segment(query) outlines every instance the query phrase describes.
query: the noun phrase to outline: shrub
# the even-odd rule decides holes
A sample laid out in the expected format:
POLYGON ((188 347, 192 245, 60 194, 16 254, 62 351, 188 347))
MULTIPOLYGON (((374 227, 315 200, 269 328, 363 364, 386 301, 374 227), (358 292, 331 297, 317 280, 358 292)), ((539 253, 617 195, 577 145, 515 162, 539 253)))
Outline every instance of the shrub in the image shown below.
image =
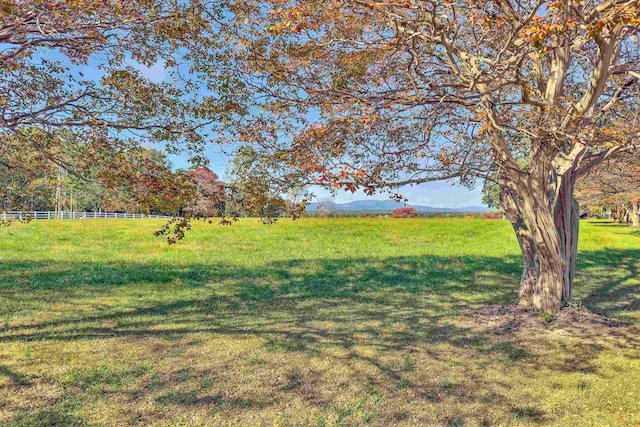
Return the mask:
POLYGON ((491 212, 489 213, 484 213, 482 216, 483 219, 503 219, 503 214, 499 212, 491 212))
POLYGON ((411 207, 401 207, 403 208, 398 208, 393 210, 391 216, 394 218, 415 218, 417 215, 416 209, 411 207))

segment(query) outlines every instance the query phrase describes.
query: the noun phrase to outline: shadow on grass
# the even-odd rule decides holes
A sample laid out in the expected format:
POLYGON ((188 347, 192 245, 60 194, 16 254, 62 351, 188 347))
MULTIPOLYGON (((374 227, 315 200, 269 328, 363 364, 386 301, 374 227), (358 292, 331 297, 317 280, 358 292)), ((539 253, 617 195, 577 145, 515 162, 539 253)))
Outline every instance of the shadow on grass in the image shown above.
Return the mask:
POLYGON ((5 376, 11 381, 13 385, 18 386, 25 386, 30 385, 29 377, 27 375, 17 372, 15 372, 8 367, 0 364, 0 376, 5 376))
POLYGON ((47 408, 40 408, 13 421, 7 426, 16 427, 81 427, 87 425, 81 417, 77 415, 77 411, 81 407, 81 403, 72 398, 68 399, 62 398, 54 405, 47 408))
MULTIPOLYGON (((161 330, 147 330, 144 323, 138 323, 135 330, 124 326, 137 317, 156 317, 147 326, 156 321, 181 319, 188 322, 196 322, 202 331, 212 331, 214 326, 240 333, 249 333, 254 331, 225 325, 232 319, 263 314, 266 321, 263 325, 284 323, 297 325, 320 320, 334 320, 343 316, 352 323, 370 318, 411 323, 426 319, 437 320, 465 309, 490 304, 512 302, 517 295, 516 283, 520 268, 517 258, 503 259, 484 257, 402 257, 390 259, 300 260, 272 263, 253 270, 231 265, 195 265, 184 269, 157 265, 57 264, 36 263, 0 264, 0 271, 8 273, 0 278, 0 295, 6 302, 2 315, 6 318, 21 317, 61 304, 68 310, 59 319, 8 328, 9 335, 22 340, 48 339, 46 332, 41 335, 36 331, 58 326, 73 325, 74 335, 67 338, 100 336, 105 331, 90 324, 101 321, 122 320, 120 331, 108 329, 115 334, 163 334, 161 330), (97 298, 123 294, 130 295, 131 303, 123 305, 106 305, 93 301, 97 298), (82 306, 97 314, 78 316, 74 309, 82 306), (14 335, 17 329, 29 329, 37 332, 19 336, 14 335)), ((52 335, 51 339, 64 339, 64 335, 52 335)), ((175 334, 180 332, 175 330, 166 333, 175 334)))
MULTIPOLYGON (((426 256, 382 259, 306 260, 271 263, 252 270, 232 265, 197 265, 186 268, 157 265, 140 265, 15 263, 0 265, 0 297, 6 302, 3 315, 11 321, 0 333, 0 342, 26 342, 94 340, 119 337, 157 337, 185 346, 184 337, 195 333, 220 336, 260 338, 265 353, 332 358, 327 349, 336 349, 348 355, 334 361, 356 370, 363 365, 372 368, 377 375, 363 374, 364 386, 392 395, 408 389, 427 402, 486 402, 503 405, 514 420, 542 423, 550 421, 548 415, 533 406, 519 407, 498 391, 488 394, 483 383, 415 382, 410 374, 416 370, 414 358, 426 354, 437 363, 451 364, 451 353, 441 353, 440 345, 450 346, 471 360, 480 357, 507 367, 515 364, 548 368, 563 372, 598 373, 589 360, 600 350, 590 343, 567 350, 563 364, 554 359, 547 362, 507 335, 496 340, 494 330, 482 330, 450 320, 462 312, 494 304, 506 304, 515 300, 520 269, 519 258, 463 257, 447 258, 426 256), (25 322, 12 319, 24 319, 34 312, 47 313, 48 305, 65 305, 52 319, 25 322), (124 291, 129 300, 124 304, 93 302, 98 297, 121 296, 124 291), (375 355, 360 350, 362 346, 375 349, 375 355), (386 360, 385 355, 393 355, 393 361, 386 360)), ((581 253, 576 295, 594 312, 631 319, 640 311, 640 291, 638 269, 640 250, 614 250, 581 253)), ((315 405, 332 405, 309 389, 310 373, 290 372, 274 396, 232 397, 211 391, 206 383, 199 389, 179 392, 162 381, 142 387, 137 393, 160 392, 154 399, 157 405, 190 407, 203 405, 224 410, 258 410, 299 395, 315 405)), ((74 373, 68 386, 86 394, 102 383, 102 394, 125 383, 114 373, 102 368, 95 371, 74 373)), ((30 385, 22 375, 0 366, 0 375, 8 376, 18 387, 30 385)), ((441 421, 446 425, 464 425, 466 415, 453 415, 441 421)), ((134 371, 132 382, 150 374, 146 371, 134 371)), ((385 421, 401 420, 405 415, 401 410, 385 421)), ((179 372, 173 384, 180 383, 179 372)))
POLYGON ((634 323, 640 323, 640 277, 638 268, 640 267, 640 249, 636 250, 607 250, 583 253, 578 257, 578 273, 575 284, 576 296, 587 308, 596 313, 634 323))

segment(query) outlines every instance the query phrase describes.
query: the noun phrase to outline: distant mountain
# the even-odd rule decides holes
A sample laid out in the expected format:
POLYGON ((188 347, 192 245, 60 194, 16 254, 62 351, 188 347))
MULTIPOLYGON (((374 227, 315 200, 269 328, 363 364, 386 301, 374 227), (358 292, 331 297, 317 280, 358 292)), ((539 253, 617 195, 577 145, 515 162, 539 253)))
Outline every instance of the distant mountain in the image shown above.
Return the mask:
POLYGON ((491 209, 480 206, 469 206, 458 208, 441 208, 426 206, 415 205, 399 203, 392 200, 361 200, 340 204, 329 202, 315 202, 307 205, 307 211, 316 211, 320 205, 326 205, 330 210, 337 211, 375 211, 386 212, 401 207, 412 207, 421 212, 468 213, 489 212, 491 209))

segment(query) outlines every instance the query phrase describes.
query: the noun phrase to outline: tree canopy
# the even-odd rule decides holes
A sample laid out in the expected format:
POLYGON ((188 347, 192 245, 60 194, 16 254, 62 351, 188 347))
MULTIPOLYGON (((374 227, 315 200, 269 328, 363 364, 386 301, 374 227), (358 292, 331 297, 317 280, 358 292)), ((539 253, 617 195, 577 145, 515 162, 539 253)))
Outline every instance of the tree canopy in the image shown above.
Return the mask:
MULTIPOLYGON (((197 2, 142 0, 36 1, 11 0, 0 2, 0 137, 3 143, 0 149, 0 161, 11 174, 15 171, 32 182, 44 168, 53 167, 63 169, 74 177, 89 177, 107 188, 127 189, 121 194, 132 194, 142 210, 177 200, 178 176, 144 156, 143 144, 158 144, 171 152, 185 150, 197 159, 207 139, 206 124, 221 119, 222 114, 213 97, 204 101, 194 96, 195 88, 179 78, 188 42, 210 27, 202 15, 216 13, 216 2, 197 2), (155 64, 165 71, 165 79, 151 79, 140 71, 155 64)), ((26 207, 4 187, 0 192, 14 210, 26 207)), ((111 200, 118 207, 116 197, 111 200)))

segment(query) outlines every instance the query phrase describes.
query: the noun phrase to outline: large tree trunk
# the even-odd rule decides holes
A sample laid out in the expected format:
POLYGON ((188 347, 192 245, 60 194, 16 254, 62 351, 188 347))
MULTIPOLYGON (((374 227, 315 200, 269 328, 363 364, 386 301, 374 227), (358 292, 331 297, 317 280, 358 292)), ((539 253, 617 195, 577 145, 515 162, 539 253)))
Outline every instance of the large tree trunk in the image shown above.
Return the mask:
POLYGON ((540 312, 554 314, 559 312, 563 303, 570 301, 575 273, 575 252, 577 248, 577 229, 579 217, 578 207, 573 198, 573 179, 558 179, 562 196, 556 191, 551 191, 550 178, 546 168, 540 167, 530 171, 526 181, 520 179, 517 183, 501 176, 503 208, 513 227, 519 242, 523 258, 523 274, 520 291, 520 304, 531 307, 540 312))
POLYGON ((554 314, 560 311, 561 307, 572 301, 573 285, 576 273, 579 230, 579 206, 574 197, 575 174, 572 168, 563 174, 555 177, 555 185, 552 192, 542 175, 529 181, 529 187, 524 191, 522 199, 527 219, 527 223, 533 242, 538 271, 536 284, 531 300, 531 305, 538 311, 554 314))
POLYGON ((632 206, 633 206, 632 220, 632 224, 634 228, 640 228, 640 201, 635 201, 632 206))
POLYGON ((539 170, 536 176, 530 175, 527 188, 521 189, 520 193, 528 227, 530 231, 535 248, 538 271, 537 279, 531 302, 532 307, 540 312, 554 314, 559 312, 562 306, 566 264, 563 254, 562 244, 555 221, 554 208, 549 190, 549 177, 539 170))
POLYGON ((564 263, 564 269, 562 285, 562 292, 561 305, 565 305, 572 300, 573 288, 573 284, 576 273, 577 265, 577 255, 579 232, 580 210, 579 205, 574 196, 574 191, 575 177, 572 171, 567 171, 563 176, 557 177, 559 182, 557 196, 554 209, 554 219, 560 242, 560 250, 564 263))
POLYGON ((501 204, 506 217, 510 222, 516 235, 522 255, 523 261, 523 270, 520 283, 519 296, 519 305, 527 308, 532 306, 532 300, 538 278, 539 270, 536 259, 535 246, 531 233, 525 221, 520 202, 512 189, 508 185, 506 176, 500 176, 501 194, 501 204))
POLYGON ((542 168, 529 174, 527 181, 523 181, 517 186, 507 178, 501 176, 501 199, 505 213, 512 225, 518 239, 523 258, 523 273, 520 290, 520 304, 545 313, 556 313, 572 300, 574 279, 576 275, 580 212, 578 203, 574 196, 574 188, 577 175, 575 168, 570 167, 561 175, 554 175, 552 181, 542 168))

